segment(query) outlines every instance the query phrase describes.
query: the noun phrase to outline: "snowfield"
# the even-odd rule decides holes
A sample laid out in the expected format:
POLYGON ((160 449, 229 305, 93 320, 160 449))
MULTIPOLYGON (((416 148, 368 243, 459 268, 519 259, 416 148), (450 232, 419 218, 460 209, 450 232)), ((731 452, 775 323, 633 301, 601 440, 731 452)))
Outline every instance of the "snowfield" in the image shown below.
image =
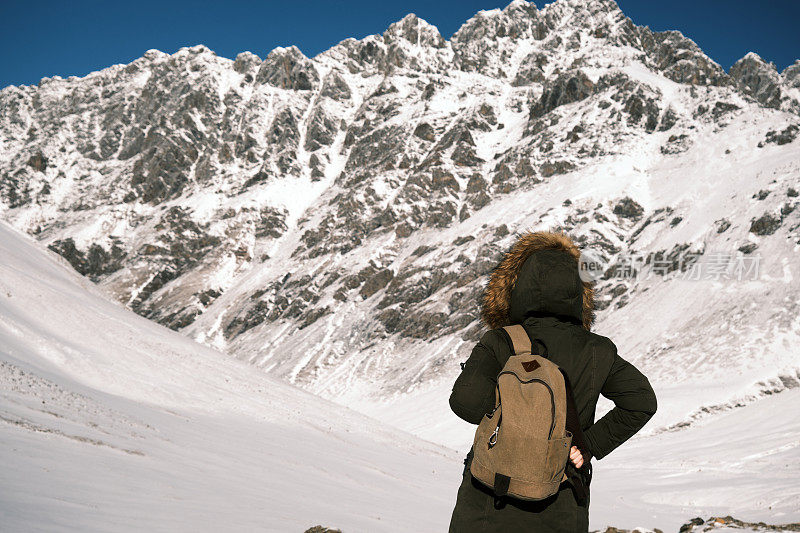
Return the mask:
MULTIPOLYGON (((399 531, 434 532, 446 530, 461 473, 461 453, 419 439, 272 378, 252 366, 223 355, 138 316, 104 297, 95 286, 72 271, 61 259, 0 222, 0 507, 2 531, 303 531, 317 523, 351 532, 399 531)), ((637 437, 595 465, 591 509, 591 527, 659 528, 671 532, 694 516, 734 516, 747 521, 790 522, 800 518, 800 410, 800 389, 793 389, 698 421, 687 428, 637 437)), ((447 391, 442 389, 414 395, 423 413, 429 413, 431 404, 441 406, 441 418, 416 418, 416 430, 434 438, 468 446, 473 428, 446 412, 447 391)), ((402 426, 411 426, 413 407, 406 396, 402 413, 377 404, 372 409, 402 426)), ((661 393, 660 404, 669 405, 673 398, 661 393)), ((679 394, 692 395, 696 390, 686 387, 679 394)))
POLYGON ((274 379, 255 368, 214 351, 132 313, 108 299, 61 261, 3 223, 0 227, 0 522, 3 531, 303 531, 316 523, 351 531, 439 531, 446 529, 462 465, 456 452, 418 439, 274 379))

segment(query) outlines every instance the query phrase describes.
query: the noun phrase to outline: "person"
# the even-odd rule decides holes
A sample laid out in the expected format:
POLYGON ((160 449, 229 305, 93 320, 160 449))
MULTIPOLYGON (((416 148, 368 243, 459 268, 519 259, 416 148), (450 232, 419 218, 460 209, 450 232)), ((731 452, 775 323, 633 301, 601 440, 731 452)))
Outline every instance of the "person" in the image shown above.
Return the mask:
MULTIPOLYGON (((452 412, 466 421, 476 425, 494 407, 497 376, 513 352, 500 327, 521 323, 531 339, 538 339, 546 346, 549 359, 564 371, 572 388, 585 450, 572 447, 569 462, 581 472, 591 471, 589 460, 600 460, 640 430, 656 412, 657 404, 656 396, 647 378, 633 365, 620 356, 614 343, 608 338, 589 331, 595 318, 594 299, 594 282, 581 279, 579 248, 564 232, 539 231, 522 233, 491 274, 483 295, 481 311, 482 320, 489 329, 472 350, 453 386, 449 402, 452 412), (614 402, 615 406, 598 421, 594 421, 597 402, 600 394, 614 402)), ((450 523, 449 533, 512 532, 587 532, 591 474, 580 479, 586 483, 586 497, 579 497, 572 481, 562 482, 557 493, 543 500, 529 501, 508 497, 496 498, 492 490, 473 478, 470 472, 471 449, 467 456, 450 523)))

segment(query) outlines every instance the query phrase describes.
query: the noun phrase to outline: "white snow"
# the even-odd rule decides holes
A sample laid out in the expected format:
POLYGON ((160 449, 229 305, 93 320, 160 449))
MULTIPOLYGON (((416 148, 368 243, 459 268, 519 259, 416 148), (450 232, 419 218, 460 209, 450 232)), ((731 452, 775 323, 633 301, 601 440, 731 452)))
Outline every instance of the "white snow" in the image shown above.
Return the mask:
POLYGON ((461 470, 460 458, 450 450, 423 441, 276 380, 249 365, 230 358, 142 318, 103 297, 93 285, 24 236, 0 222, 0 522, 2 531, 301 531, 318 524, 350 531, 440 531, 447 527, 461 470))
MULTIPOLYGON (((602 459, 593 461, 594 473, 591 488, 590 529, 604 531, 607 526, 630 529, 640 527, 649 530, 675 531, 692 517, 731 516, 745 521, 778 524, 800 521, 800 486, 796 481, 800 475, 800 389, 793 389, 763 398, 742 408, 727 410, 706 418, 685 429, 651 434, 658 421, 653 419, 642 432, 602 459)), ((359 410, 389 420, 423 437, 447 444, 465 453, 469 448, 476 427, 459 420, 448 410, 449 382, 437 386, 429 386, 397 401, 352 403, 359 410)), ((702 390, 701 384, 671 390, 656 386, 660 409, 670 411, 673 406, 692 401, 692 397, 702 390)), ((606 409, 598 409, 598 419, 606 409)))

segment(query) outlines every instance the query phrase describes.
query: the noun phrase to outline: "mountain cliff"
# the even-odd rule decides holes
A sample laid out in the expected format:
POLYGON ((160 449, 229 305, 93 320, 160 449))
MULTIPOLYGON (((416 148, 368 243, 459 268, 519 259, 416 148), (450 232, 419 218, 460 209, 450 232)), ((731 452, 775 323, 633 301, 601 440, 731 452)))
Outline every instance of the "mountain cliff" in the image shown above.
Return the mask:
POLYGON ((82 78, 45 78, 36 86, 7 87, 0 92, 0 216, 53 249, 129 309, 316 392, 352 402, 432 387, 443 394, 481 331, 477 302, 489 272, 517 233, 526 229, 562 229, 599 256, 605 270, 598 284, 598 331, 613 338, 623 354, 664 387, 686 378, 710 383, 733 372, 734 378, 721 387, 707 387, 659 417, 666 428, 796 383, 798 364, 791 347, 800 336, 798 291, 791 281, 797 274, 800 100, 799 63, 781 72, 751 52, 726 72, 679 31, 657 32, 633 24, 612 0, 559 0, 541 9, 523 0, 515 0, 505 8, 478 12, 449 39, 412 13, 379 34, 344 41, 310 59, 294 47, 273 49, 264 60, 246 51, 231 61, 200 45, 169 55, 153 50, 128 65, 116 65, 82 78), (735 265, 753 264, 760 257, 758 279, 735 279, 735 265), (717 276, 685 280, 694 260, 717 276), (643 256, 632 277, 618 275, 633 256, 643 256))

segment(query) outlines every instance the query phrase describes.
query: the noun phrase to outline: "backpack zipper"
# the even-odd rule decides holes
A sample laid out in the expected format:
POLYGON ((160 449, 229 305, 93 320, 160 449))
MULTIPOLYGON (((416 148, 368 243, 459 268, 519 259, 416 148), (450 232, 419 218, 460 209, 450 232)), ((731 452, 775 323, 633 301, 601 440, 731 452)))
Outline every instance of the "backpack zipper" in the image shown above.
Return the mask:
MULTIPOLYGON (((556 419, 555 418, 555 406, 554 393, 551 387, 543 380, 536 378, 524 381, 520 379, 518 375, 511 371, 501 371, 498 375, 498 380, 501 375, 506 374, 511 374, 519 380, 521 384, 536 382, 540 383, 546 387, 550 395, 552 419, 548 439, 552 439, 552 435, 554 431, 556 419)), ((490 439, 490 447, 492 447, 496 441, 502 418, 502 411, 496 427, 496 428, 490 439), (492 437, 494 439, 494 443, 491 442, 492 437)), ((502 401, 500 397, 499 385, 497 385, 498 399, 498 407, 500 406, 502 401)))

